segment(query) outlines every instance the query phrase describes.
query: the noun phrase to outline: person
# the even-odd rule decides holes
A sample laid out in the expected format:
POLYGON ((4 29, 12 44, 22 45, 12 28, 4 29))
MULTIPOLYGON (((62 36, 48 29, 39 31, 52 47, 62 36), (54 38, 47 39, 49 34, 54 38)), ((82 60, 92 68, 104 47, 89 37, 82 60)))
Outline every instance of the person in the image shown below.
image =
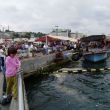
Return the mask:
POLYGON ((11 96, 15 98, 13 99, 17 99, 17 94, 18 96, 17 91, 17 73, 20 68, 21 63, 20 62, 20 61, 17 56, 16 57, 17 52, 16 48, 12 47, 11 47, 9 48, 8 49, 8 56, 6 58, 6 76, 7 86, 7 90, 6 88, 7 95, 13 95, 11 96))
POLYGON ((43 49, 44 47, 45 54, 48 55, 48 45, 46 44, 44 44, 43 49))
POLYGON ((0 68, 3 74, 3 83, 2 90, 3 90, 2 94, 4 95, 6 92, 6 82, 5 69, 5 57, 4 52, 2 48, 2 46, 0 46, 0 68))
POLYGON ((73 45, 74 47, 75 52, 77 47, 76 43, 73 45))
POLYGON ((29 44, 28 49, 28 56, 31 57, 32 57, 32 54, 33 50, 32 52, 33 48, 33 44, 29 44))

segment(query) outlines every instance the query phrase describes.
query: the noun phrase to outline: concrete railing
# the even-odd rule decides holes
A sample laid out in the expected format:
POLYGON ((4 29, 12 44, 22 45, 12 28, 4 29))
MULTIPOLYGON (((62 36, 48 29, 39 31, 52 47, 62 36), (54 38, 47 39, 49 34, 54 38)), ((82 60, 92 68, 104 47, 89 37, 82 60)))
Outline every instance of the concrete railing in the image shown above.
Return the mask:
POLYGON ((24 92, 23 79, 23 71, 21 69, 18 73, 18 110, 25 110, 25 98, 24 100, 25 96, 24 98, 24 92))

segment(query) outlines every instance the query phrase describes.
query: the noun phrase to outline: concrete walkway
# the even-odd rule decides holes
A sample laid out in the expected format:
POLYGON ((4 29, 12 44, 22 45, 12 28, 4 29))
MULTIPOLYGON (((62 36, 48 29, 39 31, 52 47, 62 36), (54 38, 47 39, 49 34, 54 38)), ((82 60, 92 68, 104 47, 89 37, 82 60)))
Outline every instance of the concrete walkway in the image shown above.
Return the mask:
MULTIPOLYGON (((0 96, 2 96, 2 89, 3 77, 2 73, 0 71, 0 96)), ((0 105, 0 110, 9 110, 10 106, 10 104, 4 106, 2 105, 0 105)), ((13 108, 12 110, 14 110, 13 108)), ((16 110, 16 109, 15 108, 15 110, 16 110)))
MULTIPOLYGON (((10 104, 7 104, 7 105, 0 105, 0 110, 18 110, 18 100, 14 100, 13 98, 10 104)), ((26 92, 24 87, 24 101, 25 101, 25 110, 29 110, 29 108, 28 108, 27 96, 26 96, 26 92)), ((2 73, 0 72, 0 96, 2 96, 2 83, 3 83, 3 76, 2 73)), ((25 87, 25 86, 24 86, 25 87)))

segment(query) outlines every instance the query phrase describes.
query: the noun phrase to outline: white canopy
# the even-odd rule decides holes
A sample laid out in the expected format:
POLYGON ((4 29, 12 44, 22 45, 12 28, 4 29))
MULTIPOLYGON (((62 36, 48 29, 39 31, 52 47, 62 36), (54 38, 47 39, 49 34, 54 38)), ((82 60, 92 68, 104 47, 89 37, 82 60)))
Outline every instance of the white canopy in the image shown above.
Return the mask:
POLYGON ((27 41, 30 42, 35 42, 35 38, 31 38, 27 41))
POLYGON ((62 36, 58 36, 48 35, 50 37, 62 40, 67 40, 73 42, 77 42, 77 39, 73 38, 66 37, 62 36))

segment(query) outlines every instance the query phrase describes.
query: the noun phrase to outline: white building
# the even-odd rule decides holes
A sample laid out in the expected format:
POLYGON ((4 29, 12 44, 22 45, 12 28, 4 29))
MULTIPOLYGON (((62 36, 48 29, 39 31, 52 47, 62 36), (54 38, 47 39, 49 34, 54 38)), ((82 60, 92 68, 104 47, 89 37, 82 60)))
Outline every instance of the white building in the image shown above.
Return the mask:
POLYGON ((53 29, 51 33, 48 34, 55 36, 59 36, 70 37, 71 30, 69 29, 53 29))
POLYGON ((73 38, 81 38, 85 36, 83 33, 79 33, 77 32, 75 33, 71 33, 71 35, 69 35, 73 38))
POLYGON ((9 38, 13 38, 13 32, 0 32, 0 38, 4 38, 2 39, 9 38))
POLYGON ((66 37, 77 38, 77 39, 81 38, 85 36, 83 33, 75 32, 76 33, 71 32, 71 29, 60 29, 56 28, 58 29, 53 29, 51 33, 48 35, 57 36, 62 36, 66 37))

